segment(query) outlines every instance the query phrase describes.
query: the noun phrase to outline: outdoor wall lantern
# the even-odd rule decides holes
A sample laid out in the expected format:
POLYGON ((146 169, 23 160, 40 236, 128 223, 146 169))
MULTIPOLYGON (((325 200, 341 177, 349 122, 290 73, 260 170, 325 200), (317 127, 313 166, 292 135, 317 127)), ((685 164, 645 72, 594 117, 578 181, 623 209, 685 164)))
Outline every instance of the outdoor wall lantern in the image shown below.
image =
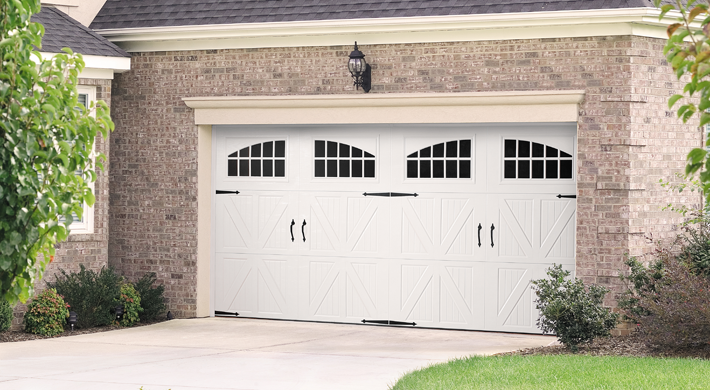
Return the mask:
POLYGON ((371 69, 370 65, 366 63, 364 54, 358 50, 357 42, 355 42, 354 50, 350 53, 349 57, 348 68, 354 80, 354 84, 357 90, 360 86, 366 94, 371 90, 371 69))
POLYGON ((121 321, 122 317, 124 313, 124 309, 123 305, 119 305, 115 307, 115 311, 116 319, 117 321, 121 321))
POLYGON ((73 311, 70 311, 69 316, 68 322, 70 325, 72 332, 77 322, 77 313, 73 311))

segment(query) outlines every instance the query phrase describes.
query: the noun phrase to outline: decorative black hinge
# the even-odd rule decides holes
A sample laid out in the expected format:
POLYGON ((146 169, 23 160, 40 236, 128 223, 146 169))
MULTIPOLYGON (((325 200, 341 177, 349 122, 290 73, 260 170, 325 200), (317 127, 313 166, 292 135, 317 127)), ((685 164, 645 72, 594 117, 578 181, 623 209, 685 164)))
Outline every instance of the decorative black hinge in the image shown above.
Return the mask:
POLYGON ((369 323, 387 325, 405 325, 416 326, 416 322, 405 322, 390 320, 369 320, 363 319, 361 322, 364 324, 369 323))
POLYGON ((571 198, 576 199, 576 195, 565 195, 559 194, 558 193, 557 198, 571 198))
POLYGON ((237 312, 229 312, 219 311, 215 311, 215 316, 239 316, 239 313, 237 312))
POLYGON ((216 190, 216 194, 238 194, 241 192, 237 191, 230 191, 220 190, 216 190))
POLYGON ((377 193, 369 193, 365 192, 362 196, 369 196, 390 197, 405 197, 409 196, 416 197, 420 195, 416 193, 395 193, 391 192, 377 193))

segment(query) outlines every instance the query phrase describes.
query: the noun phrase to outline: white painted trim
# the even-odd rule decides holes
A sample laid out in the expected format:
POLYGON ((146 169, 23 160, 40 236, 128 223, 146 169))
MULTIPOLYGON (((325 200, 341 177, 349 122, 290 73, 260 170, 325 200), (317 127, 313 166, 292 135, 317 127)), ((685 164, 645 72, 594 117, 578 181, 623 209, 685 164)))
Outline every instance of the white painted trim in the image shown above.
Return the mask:
POLYGON ((79 74, 79 78, 90 79, 107 79, 112 80, 114 77, 114 70, 110 69, 85 68, 84 68, 82 72, 79 74))
POLYGON ((212 254, 211 229, 212 201, 212 127, 208 125, 197 126, 198 138, 198 226, 197 262, 196 305, 196 317, 207 317, 214 313, 212 291, 214 271, 212 269, 213 263, 211 258, 212 254))
POLYGON ((584 99, 584 90, 566 91, 538 91, 451 93, 371 94, 274 96, 220 97, 198 97, 182 98, 186 105, 195 110, 195 125, 242 124, 318 124, 341 123, 474 123, 497 122, 505 123, 518 122, 577 122, 578 104, 584 99))
POLYGON ((659 21, 660 10, 654 8, 617 9, 489 14, 392 18, 254 23, 96 30, 100 34, 130 52, 180 50, 270 47, 322 46, 351 44, 355 40, 363 44, 381 44, 519 39, 597 36, 634 35, 667 38, 665 31, 667 26, 679 16, 672 12, 659 21))
POLYGON ((85 63, 86 68, 111 69, 120 73, 131 69, 131 57, 114 57, 106 56, 86 55, 82 55, 85 63))
MULTIPOLYGON (((82 55, 85 65, 84 71, 80 77, 89 78, 107 78, 105 76, 108 72, 98 72, 101 70, 107 70, 112 72, 121 73, 131 69, 131 57, 114 57, 108 56, 82 55), (105 77, 92 77, 84 76, 84 72, 88 72, 86 71, 101 74, 105 77)), ((51 59, 58 53, 40 52, 42 59, 46 60, 51 59)))

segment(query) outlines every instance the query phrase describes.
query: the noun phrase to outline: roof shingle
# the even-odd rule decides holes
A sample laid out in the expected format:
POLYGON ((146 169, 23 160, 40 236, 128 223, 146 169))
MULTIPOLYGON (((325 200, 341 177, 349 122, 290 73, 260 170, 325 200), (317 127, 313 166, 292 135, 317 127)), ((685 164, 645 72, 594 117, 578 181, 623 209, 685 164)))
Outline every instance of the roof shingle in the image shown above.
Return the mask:
POLYGON ((106 39, 55 8, 47 6, 42 6, 41 11, 31 17, 31 22, 37 22, 43 25, 45 29, 45 34, 42 40, 42 46, 41 51, 51 53, 60 53, 62 48, 67 47, 71 48, 75 52, 84 55, 110 56, 113 57, 130 57, 130 55, 120 48, 106 39))
POLYGON ((355 0, 349 1, 333 0, 149 0, 107 0, 90 27, 97 30, 111 29, 222 24, 353 19, 370 18, 457 15, 526 12, 625 8, 653 7, 653 0, 449 0, 355 0))

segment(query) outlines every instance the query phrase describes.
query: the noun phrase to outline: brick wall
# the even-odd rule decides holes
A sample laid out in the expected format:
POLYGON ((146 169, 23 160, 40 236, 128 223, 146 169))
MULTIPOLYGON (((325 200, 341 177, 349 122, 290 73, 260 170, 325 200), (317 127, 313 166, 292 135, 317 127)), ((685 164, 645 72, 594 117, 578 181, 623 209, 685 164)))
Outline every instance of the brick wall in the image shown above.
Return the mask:
MULTIPOLYGON (((97 270, 108 264, 108 232, 109 217, 108 202, 109 190, 108 175, 110 166, 108 161, 104 161, 104 171, 97 170, 97 178, 94 189, 96 200, 94 208, 94 234, 72 234, 66 242, 60 244, 57 248, 54 260, 47 268, 42 279, 36 286, 36 293, 40 292, 45 288, 44 280, 52 281, 60 269, 71 271, 79 271, 79 264, 83 264, 88 268, 97 270)), ((80 79, 79 85, 96 86, 96 99, 105 101, 109 106, 111 102, 111 80, 93 79, 80 79)), ((19 304, 14 309, 13 329, 21 328, 23 316, 27 306, 19 304)), ((96 152, 109 156, 109 142, 101 136, 96 139, 95 148, 96 152)))
MULTIPOLYGON (((681 218, 659 208, 669 202, 698 204, 700 198, 667 194, 657 180, 673 178, 673 173, 682 171, 686 152, 701 144, 701 134, 694 125, 682 125, 667 107, 667 97, 682 89, 662 55, 663 40, 639 37, 602 37, 360 46, 373 70, 373 87, 370 93, 541 90, 586 89, 586 94, 579 113, 577 272, 585 281, 607 285, 617 292, 622 288, 614 277, 621 268, 625 253, 640 255, 650 250, 644 235, 659 239, 674 234, 681 218)), ((192 110, 183 105, 181 98, 192 96, 271 95, 355 93, 346 65, 351 46, 279 48, 136 53, 131 71, 118 76, 114 82, 114 119, 118 130, 112 135, 109 262, 133 278, 153 270, 166 285, 170 308, 180 317, 194 316, 196 308, 197 137, 192 110)))

